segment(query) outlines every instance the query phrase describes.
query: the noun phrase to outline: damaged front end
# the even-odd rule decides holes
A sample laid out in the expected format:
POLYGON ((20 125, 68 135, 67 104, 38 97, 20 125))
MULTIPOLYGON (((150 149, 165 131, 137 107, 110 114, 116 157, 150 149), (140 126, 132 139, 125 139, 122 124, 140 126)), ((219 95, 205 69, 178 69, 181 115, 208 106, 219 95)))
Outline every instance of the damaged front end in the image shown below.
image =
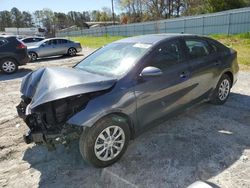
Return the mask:
POLYGON ((29 128, 29 132, 24 135, 24 140, 27 144, 34 142, 37 144, 46 144, 49 149, 53 149, 57 143, 67 145, 71 140, 78 139, 84 127, 68 124, 67 121, 78 112, 84 109, 90 100, 109 91, 112 86, 114 85, 115 81, 102 77, 70 69, 62 68, 44 68, 46 69, 36 71, 26 76, 22 83, 21 89, 22 99, 17 108, 18 115, 23 119, 29 128), (61 78, 63 74, 67 75, 67 82, 58 82, 58 74, 61 78))
POLYGON ((83 110, 86 105, 92 96, 84 94, 85 95, 79 95, 46 103, 41 105, 34 109, 31 114, 30 105, 30 99, 23 96, 21 103, 17 107, 18 115, 23 118, 28 127, 29 127, 30 131, 24 135, 24 141, 28 144, 34 142, 37 144, 46 144, 49 148, 53 148, 56 143, 68 144, 70 140, 77 139, 82 131, 82 127, 67 124, 66 121, 75 114, 81 110, 83 110))

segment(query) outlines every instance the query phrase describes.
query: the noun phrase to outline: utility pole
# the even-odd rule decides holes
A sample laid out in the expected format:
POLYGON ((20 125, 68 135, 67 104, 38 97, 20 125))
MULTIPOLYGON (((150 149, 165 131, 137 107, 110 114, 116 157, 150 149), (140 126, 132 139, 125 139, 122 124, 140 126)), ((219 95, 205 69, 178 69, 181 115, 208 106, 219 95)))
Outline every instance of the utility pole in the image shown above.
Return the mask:
POLYGON ((113 0, 111 0, 112 8, 112 13, 113 25, 115 25, 115 18, 114 9, 114 5, 113 0))

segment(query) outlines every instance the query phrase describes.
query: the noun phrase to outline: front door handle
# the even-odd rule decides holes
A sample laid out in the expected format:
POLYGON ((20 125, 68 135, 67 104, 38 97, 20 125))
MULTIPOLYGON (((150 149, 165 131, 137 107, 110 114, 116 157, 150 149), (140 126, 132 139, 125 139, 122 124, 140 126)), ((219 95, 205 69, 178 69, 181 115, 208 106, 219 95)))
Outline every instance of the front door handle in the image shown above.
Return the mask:
POLYGON ((180 78, 185 79, 188 77, 188 73, 187 72, 183 72, 180 74, 180 78))

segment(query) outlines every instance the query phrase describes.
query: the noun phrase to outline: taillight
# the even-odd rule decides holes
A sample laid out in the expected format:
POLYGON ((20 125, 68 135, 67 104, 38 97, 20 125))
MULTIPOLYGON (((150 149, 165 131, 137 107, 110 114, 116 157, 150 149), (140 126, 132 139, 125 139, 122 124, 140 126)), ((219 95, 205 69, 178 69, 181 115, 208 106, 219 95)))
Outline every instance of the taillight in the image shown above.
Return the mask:
POLYGON ((16 47, 18 49, 25 49, 26 47, 26 45, 24 43, 20 42, 16 47))

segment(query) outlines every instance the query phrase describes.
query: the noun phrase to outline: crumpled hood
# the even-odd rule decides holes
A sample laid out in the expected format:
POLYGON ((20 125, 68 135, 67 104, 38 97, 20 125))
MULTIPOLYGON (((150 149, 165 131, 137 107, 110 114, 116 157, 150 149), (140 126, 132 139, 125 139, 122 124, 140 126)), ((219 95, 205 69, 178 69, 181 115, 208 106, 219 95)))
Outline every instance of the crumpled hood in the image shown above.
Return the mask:
POLYGON ((30 108, 33 109, 41 104, 55 100, 64 98, 80 94, 104 90, 111 88, 115 83, 116 79, 87 72, 78 69, 70 68, 64 68, 60 67, 58 68, 41 68, 36 71, 30 73, 22 80, 21 89, 21 93, 25 96, 31 98, 30 108))

